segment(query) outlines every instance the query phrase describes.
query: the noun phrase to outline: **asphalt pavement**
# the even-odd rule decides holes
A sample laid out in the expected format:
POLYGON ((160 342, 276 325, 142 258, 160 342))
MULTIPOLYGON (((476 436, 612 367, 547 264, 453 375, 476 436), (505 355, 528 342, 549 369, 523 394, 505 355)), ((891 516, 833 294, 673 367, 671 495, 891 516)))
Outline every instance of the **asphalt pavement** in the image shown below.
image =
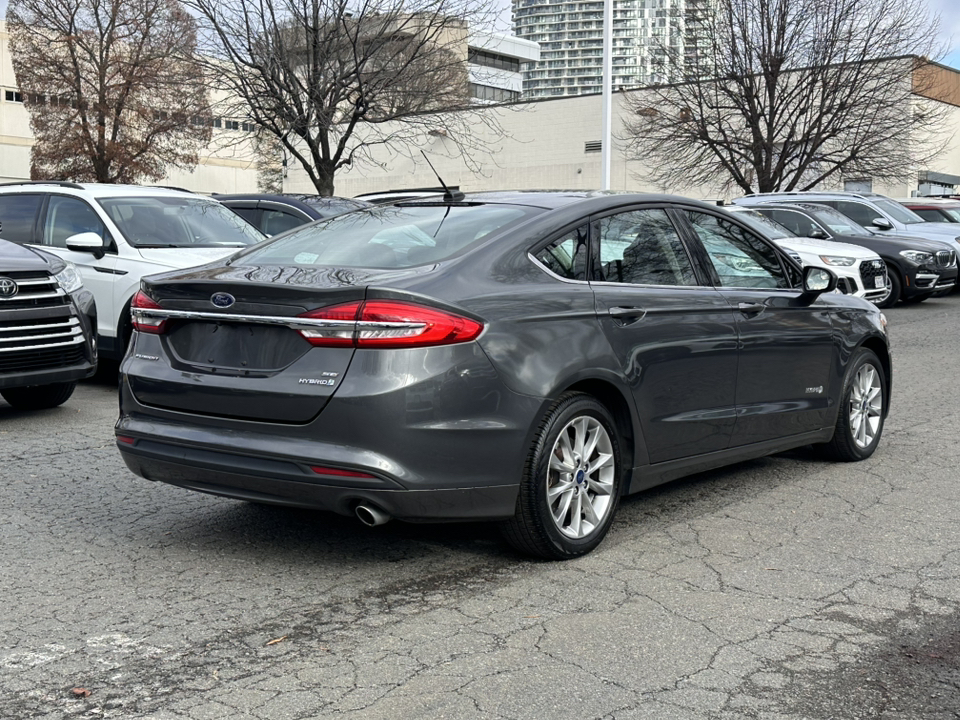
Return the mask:
POLYGON ((903 720, 960 718, 960 486, 958 480, 960 409, 960 295, 887 311, 894 350, 894 405, 875 457, 858 464, 830 464, 802 450, 705 473, 624 500, 606 542, 588 557, 561 563, 534 562, 510 552, 491 525, 386 525, 370 529, 352 519, 215 498, 146 481, 128 472, 113 444, 117 394, 110 378, 83 384, 63 408, 18 414, 0 401, 0 719, 149 718, 156 720, 297 720, 309 718, 647 719, 800 720, 871 718, 903 720))

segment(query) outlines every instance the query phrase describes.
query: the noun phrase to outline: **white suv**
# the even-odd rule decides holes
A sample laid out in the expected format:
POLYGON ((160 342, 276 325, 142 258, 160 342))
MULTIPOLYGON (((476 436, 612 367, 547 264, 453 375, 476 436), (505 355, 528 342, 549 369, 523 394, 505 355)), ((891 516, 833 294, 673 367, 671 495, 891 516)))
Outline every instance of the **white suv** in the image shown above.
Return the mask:
POLYGON ((0 185, 0 238, 21 244, 37 246, 77 265, 85 286, 93 293, 98 311, 98 334, 100 355, 118 359, 124 354, 130 333, 129 304, 143 276, 171 269, 181 269, 219 259, 242 247, 264 240, 264 236, 235 213, 210 198, 180 190, 139 186, 38 181, 0 185))

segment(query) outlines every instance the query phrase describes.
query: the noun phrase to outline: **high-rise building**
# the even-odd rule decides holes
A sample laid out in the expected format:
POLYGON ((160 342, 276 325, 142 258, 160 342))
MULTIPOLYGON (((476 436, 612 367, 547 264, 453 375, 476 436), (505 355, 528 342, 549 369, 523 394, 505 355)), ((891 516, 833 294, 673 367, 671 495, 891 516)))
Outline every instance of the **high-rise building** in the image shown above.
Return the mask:
MULTIPOLYGON (((540 43, 541 54, 538 62, 525 63, 522 68, 524 97, 547 97, 596 93, 602 90, 603 2, 595 0, 511 0, 515 36, 540 43)), ((615 90, 671 80, 677 66, 667 57, 682 58, 686 41, 685 16, 688 6, 702 6, 706 0, 613 0, 612 83, 615 90)))

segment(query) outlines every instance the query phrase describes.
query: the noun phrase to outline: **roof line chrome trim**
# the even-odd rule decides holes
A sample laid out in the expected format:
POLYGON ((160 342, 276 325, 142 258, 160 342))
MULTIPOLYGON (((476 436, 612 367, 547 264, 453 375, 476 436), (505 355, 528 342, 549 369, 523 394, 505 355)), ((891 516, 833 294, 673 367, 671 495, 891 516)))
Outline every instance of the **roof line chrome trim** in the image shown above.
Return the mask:
POLYGON ((532 253, 528 252, 527 257, 535 266, 551 277, 562 282, 572 284, 582 284, 586 285, 589 284, 587 280, 580 280, 565 278, 558 275, 552 271, 536 258, 532 253))

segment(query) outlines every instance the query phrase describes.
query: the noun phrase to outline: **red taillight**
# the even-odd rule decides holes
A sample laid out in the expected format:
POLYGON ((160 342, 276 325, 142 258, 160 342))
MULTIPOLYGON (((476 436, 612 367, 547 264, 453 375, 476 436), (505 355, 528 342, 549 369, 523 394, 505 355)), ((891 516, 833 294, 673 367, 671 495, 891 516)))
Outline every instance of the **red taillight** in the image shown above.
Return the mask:
POLYGON ((318 466, 311 466, 311 470, 317 474, 324 475, 361 478, 375 479, 375 476, 370 474, 361 472, 341 469, 318 466))
POLYGON ((362 348, 404 348, 434 346, 468 342, 477 338, 483 330, 483 324, 468 318, 434 308, 406 302, 385 300, 370 300, 327 307, 299 316, 309 318, 335 321, 340 324, 299 330, 311 344, 318 346, 350 346, 362 348))
POLYGON ((128 436, 121 436, 116 436, 116 440, 121 443, 131 445, 135 445, 136 439, 128 436))
POLYGON ((163 334, 166 324, 166 319, 154 317, 147 314, 136 312, 139 310, 155 310, 163 308, 157 302, 141 291, 138 291, 133 297, 131 301, 131 319, 133 328, 140 332, 155 334, 163 334))

